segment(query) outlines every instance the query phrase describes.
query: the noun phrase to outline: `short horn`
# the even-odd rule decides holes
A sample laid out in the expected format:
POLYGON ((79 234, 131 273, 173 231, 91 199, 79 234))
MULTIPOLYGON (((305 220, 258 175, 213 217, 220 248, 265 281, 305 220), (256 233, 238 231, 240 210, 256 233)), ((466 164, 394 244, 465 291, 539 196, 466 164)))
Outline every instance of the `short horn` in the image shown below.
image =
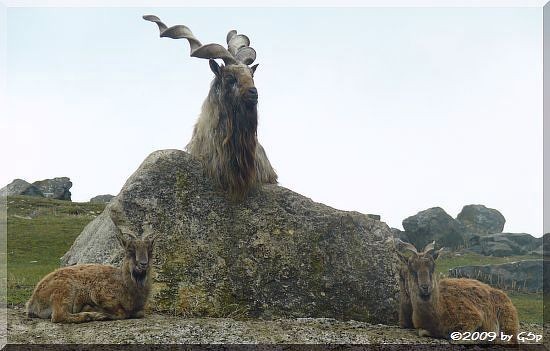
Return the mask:
POLYGON ((144 221, 146 222, 143 222, 142 227, 143 231, 143 235, 148 235, 152 233, 153 232, 153 228, 152 224, 148 221, 144 221))
POLYGON ((133 239, 137 239, 137 236, 133 233, 129 231, 126 231, 122 234, 125 235, 126 235, 133 239))
POLYGON ((394 239, 394 240, 396 247, 396 248, 398 251, 409 250, 416 254, 418 254, 418 252, 415 246, 410 243, 405 242, 397 238, 394 239))
POLYGON ((435 241, 431 242, 433 243, 430 243, 424 248, 423 253, 427 253, 433 250, 434 250, 435 246, 435 241))
POLYGON ((154 241, 158 235, 159 233, 155 231, 153 225, 149 222, 147 221, 142 224, 143 232, 142 239, 145 240, 149 240, 154 241))

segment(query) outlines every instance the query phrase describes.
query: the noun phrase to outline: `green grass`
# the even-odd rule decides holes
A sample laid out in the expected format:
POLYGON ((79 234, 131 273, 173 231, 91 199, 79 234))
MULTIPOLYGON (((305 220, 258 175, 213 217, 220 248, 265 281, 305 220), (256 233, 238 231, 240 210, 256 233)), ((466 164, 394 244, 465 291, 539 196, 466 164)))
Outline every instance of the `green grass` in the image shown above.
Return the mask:
POLYGON ((530 323, 543 324, 543 293, 529 293, 511 292, 507 292, 518 312, 519 317, 520 321, 526 322, 530 323))
POLYGON ((48 273, 59 267, 59 259, 70 247, 74 240, 88 223, 104 210, 104 204, 80 203, 22 196, 15 197, 8 197, 7 242, 7 301, 9 305, 21 305, 29 298, 37 282, 48 273))
MULTIPOLYGON (((459 266, 472 265, 500 264, 522 260, 543 259, 541 256, 526 255, 522 256, 498 257, 486 256, 470 253, 461 254, 459 257, 453 253, 446 253, 437 260, 436 268, 436 272, 446 276, 450 268, 454 268, 459 266)), ((516 307, 520 321, 531 323, 542 324, 543 320, 543 296, 542 292, 538 293, 512 292, 506 292, 516 307)))

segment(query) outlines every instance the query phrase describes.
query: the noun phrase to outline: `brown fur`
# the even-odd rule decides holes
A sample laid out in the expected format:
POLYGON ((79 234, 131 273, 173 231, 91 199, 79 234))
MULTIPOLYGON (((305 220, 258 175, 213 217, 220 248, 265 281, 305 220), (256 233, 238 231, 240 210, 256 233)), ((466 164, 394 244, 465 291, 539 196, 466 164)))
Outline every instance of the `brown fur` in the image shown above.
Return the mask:
POLYGON ((411 300, 409 294, 408 286, 407 269, 406 267, 400 267, 399 274, 399 286, 400 300, 399 315, 399 323, 400 327, 408 329, 414 328, 412 320, 412 305, 411 300))
POLYGON ((219 66, 211 60, 211 67, 216 76, 213 81, 207 98, 203 104, 201 113, 195 126, 191 140, 186 147, 189 153, 199 158, 203 164, 209 176, 223 189, 227 190, 233 198, 242 199, 252 189, 261 183, 277 183, 277 176, 270 163, 263 148, 257 141, 257 125, 258 121, 256 101, 251 102, 246 95, 250 88, 255 89, 253 78, 254 69, 242 64, 219 66))
POLYGON ((26 305, 26 312, 29 317, 49 319, 53 322, 70 323, 80 323, 90 321, 135 318, 144 317, 143 309, 150 292, 150 260, 152 253, 153 239, 133 239, 127 240, 119 238, 125 249, 125 256, 121 268, 98 264, 84 264, 61 268, 45 276, 37 285, 30 299, 26 305))
MULTIPOLYGON (((494 332, 498 335, 501 331, 509 335, 513 335, 511 342, 517 342, 516 338, 519 327, 517 312, 513 304, 506 294, 500 290, 473 279, 459 279, 449 278, 438 280, 435 276, 435 261, 440 253, 430 251, 414 254, 404 262, 403 271, 406 285, 400 287, 408 290, 401 294, 402 299, 410 298, 410 305, 412 309, 412 323, 415 329, 419 329, 419 334, 429 335, 434 337, 449 338, 450 332, 472 332, 477 331, 494 332)), ((409 302, 401 300, 401 306, 406 306, 409 302)), ((406 309, 400 313, 406 318, 406 309)))

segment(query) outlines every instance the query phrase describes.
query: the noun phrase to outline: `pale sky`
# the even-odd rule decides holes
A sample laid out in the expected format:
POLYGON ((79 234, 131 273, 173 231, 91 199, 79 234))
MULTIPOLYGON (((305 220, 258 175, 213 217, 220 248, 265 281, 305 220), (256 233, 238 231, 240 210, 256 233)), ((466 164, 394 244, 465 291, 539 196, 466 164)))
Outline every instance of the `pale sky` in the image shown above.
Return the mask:
POLYGON ((0 188, 16 178, 32 181, 62 176, 71 177, 73 201, 87 201, 96 194, 117 194, 124 183, 151 151, 170 148, 183 149, 191 137, 192 130, 213 76, 206 60, 189 57, 189 46, 185 40, 159 39, 157 26, 141 19, 142 14, 155 14, 169 25, 186 24, 203 43, 223 43, 230 28, 248 35, 257 53, 255 82, 259 92, 259 140, 277 171, 281 185, 315 200, 339 209, 378 214, 392 227, 400 228, 403 219, 427 208, 441 206, 454 218, 466 204, 481 204, 500 210, 506 219, 505 231, 543 235, 542 199, 542 8, 378 7, 348 8, 185 8, 181 7, 63 8, 7 7, 6 31, 0 30, 7 54, 5 72, 8 107, 0 125, 3 166, 0 175, 0 188))

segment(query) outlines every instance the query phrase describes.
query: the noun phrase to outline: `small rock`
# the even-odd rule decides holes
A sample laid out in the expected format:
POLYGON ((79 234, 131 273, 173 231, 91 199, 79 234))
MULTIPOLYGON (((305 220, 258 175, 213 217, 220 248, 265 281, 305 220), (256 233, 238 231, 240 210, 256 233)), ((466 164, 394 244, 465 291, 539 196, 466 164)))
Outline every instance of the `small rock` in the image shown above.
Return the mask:
POLYGON ((90 203, 106 203, 110 202, 113 197, 114 199, 114 196, 109 194, 104 194, 106 195, 98 195, 90 199, 90 203))

